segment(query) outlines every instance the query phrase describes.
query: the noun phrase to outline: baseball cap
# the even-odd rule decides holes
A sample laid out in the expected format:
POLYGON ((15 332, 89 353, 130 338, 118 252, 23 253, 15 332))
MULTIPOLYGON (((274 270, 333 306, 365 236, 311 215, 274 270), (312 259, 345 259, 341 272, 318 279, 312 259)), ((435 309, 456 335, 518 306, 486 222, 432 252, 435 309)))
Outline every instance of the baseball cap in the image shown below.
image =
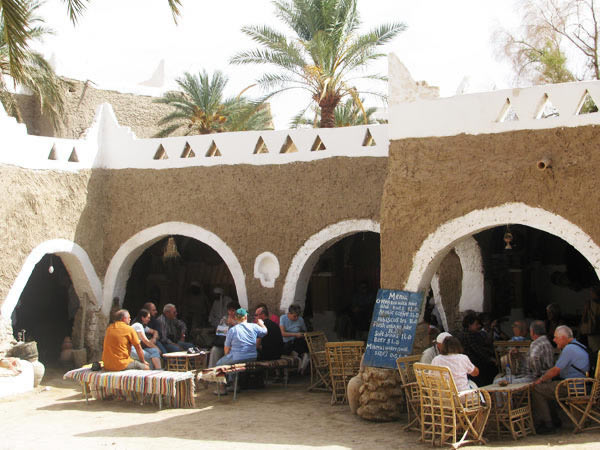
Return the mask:
POLYGON ((440 344, 442 344, 447 337, 452 337, 452 335, 450 333, 446 332, 442 332, 437 336, 435 341, 440 344))
POLYGON ((242 316, 246 316, 247 314, 247 313, 246 309, 242 308, 240 308, 236 310, 236 315, 242 316))

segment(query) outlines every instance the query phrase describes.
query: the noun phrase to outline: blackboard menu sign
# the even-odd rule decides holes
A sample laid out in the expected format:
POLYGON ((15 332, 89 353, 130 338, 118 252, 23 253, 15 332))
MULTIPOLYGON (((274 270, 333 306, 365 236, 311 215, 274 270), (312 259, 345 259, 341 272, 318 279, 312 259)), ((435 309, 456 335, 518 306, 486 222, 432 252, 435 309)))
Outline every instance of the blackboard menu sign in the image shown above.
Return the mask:
POLYGON ((415 333, 420 313, 423 294, 396 290, 379 289, 376 300, 363 363, 367 366, 386 368, 396 368, 396 359, 401 356, 409 355, 412 351, 415 333))

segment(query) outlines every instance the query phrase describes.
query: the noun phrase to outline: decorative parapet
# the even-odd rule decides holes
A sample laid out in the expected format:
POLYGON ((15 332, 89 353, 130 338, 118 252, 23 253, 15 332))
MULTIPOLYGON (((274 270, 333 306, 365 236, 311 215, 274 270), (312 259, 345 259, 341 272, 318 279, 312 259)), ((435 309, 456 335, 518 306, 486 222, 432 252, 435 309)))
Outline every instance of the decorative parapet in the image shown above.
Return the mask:
POLYGON ((0 109, 0 163, 35 169, 75 170, 95 168, 122 169, 126 168, 157 169, 228 164, 283 164, 299 161, 309 161, 337 156, 356 157, 386 157, 388 153, 387 125, 375 125, 328 129, 302 129, 271 131, 253 131, 194 136, 148 139, 138 139, 129 127, 119 126, 112 108, 108 103, 99 106, 92 124, 83 138, 78 140, 43 137, 27 135, 25 127, 6 115, 4 111, 0 109))
POLYGON ((600 113, 591 111, 595 105, 600 105, 600 81, 589 81, 537 86, 528 88, 512 89, 428 100, 418 100, 412 103, 395 104, 389 107, 389 140, 397 139, 456 135, 461 133, 474 134, 499 133, 509 131, 529 129, 545 129, 559 127, 573 127, 600 123, 600 113))

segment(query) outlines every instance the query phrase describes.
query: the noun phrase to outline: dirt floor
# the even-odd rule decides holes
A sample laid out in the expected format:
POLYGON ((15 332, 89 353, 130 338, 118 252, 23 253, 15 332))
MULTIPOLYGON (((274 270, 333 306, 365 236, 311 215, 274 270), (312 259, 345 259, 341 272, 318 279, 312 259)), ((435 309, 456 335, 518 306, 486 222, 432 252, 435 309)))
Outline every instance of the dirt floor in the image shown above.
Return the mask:
MULTIPOLYGON (((306 393, 307 379, 294 378, 286 390, 283 386, 270 386, 266 389, 242 391, 234 403, 231 394, 218 400, 211 390, 201 390, 196 397, 196 409, 171 409, 159 411, 153 406, 120 401, 91 401, 87 405, 79 387, 70 381, 61 380, 59 372, 51 372, 34 392, 0 400, 0 429, 2 433, 0 449, 94 449, 101 448, 128 449, 247 448, 286 448, 367 449, 430 448, 418 442, 418 434, 402 432, 402 423, 371 423, 350 414, 348 406, 330 406, 328 393, 306 393)), ((566 430, 549 437, 535 436, 512 442, 491 442, 490 446, 498 448, 519 447, 538 449, 554 446, 567 449, 576 448, 600 448, 600 433, 587 433, 575 435, 566 430)))

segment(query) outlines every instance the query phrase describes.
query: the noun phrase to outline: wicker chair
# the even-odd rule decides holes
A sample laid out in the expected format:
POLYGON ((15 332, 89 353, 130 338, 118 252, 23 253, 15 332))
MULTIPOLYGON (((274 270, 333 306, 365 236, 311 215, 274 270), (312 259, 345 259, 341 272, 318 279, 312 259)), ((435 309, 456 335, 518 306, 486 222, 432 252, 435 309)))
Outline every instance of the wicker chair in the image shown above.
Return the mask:
POLYGON ((396 361, 402 383, 402 388, 406 401, 407 408, 408 422, 404 429, 406 431, 420 431, 420 399, 419 390, 414 373, 413 364, 420 361, 421 355, 411 355, 413 356, 399 357, 396 361))
POLYGON ((445 367, 435 366, 416 363, 413 367, 420 393, 421 425, 421 442, 429 442, 434 445, 450 445, 455 448, 471 443, 486 444, 483 434, 490 412, 490 398, 488 393, 479 389, 458 392, 449 369, 445 367))
POLYGON ((494 350, 498 369, 504 373, 505 365, 510 364, 512 376, 517 376, 522 374, 526 371, 526 367, 529 349, 531 341, 528 340, 524 341, 494 341, 494 350), (516 350, 516 354, 511 354, 512 349, 516 350))
POLYGON ((573 433, 584 431, 600 429, 600 351, 598 354, 596 367, 594 378, 576 378, 566 379, 558 383, 554 394, 559 405, 564 411, 575 426, 573 433))
POLYGON ((310 385, 308 388, 309 391, 317 390, 324 391, 331 391, 331 381, 329 373, 329 367, 325 349, 325 345, 328 341, 324 332, 320 331, 313 332, 306 332, 304 335, 309 350, 311 366, 311 380, 310 385))
POLYGON ((326 343, 325 347, 329 368, 332 391, 331 404, 342 403, 347 403, 347 387, 349 380, 359 373, 361 360, 365 347, 364 341, 346 341, 340 342, 326 343))

